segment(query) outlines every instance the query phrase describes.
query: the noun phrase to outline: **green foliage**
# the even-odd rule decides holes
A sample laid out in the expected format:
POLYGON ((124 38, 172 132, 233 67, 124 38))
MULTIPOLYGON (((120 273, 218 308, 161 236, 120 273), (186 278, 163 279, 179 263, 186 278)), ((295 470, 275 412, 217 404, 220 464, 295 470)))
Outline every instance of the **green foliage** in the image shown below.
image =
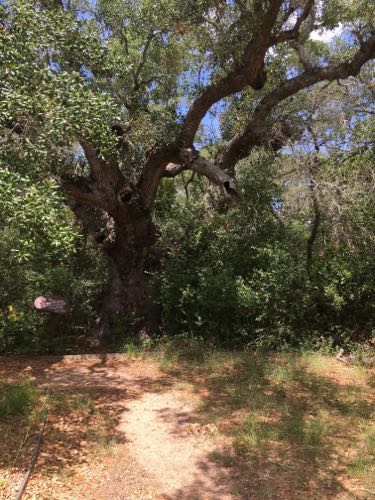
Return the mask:
POLYGON ((34 182, 27 176, 23 176, 6 168, 0 168, 0 226, 6 232, 12 233, 18 241, 18 245, 11 250, 15 259, 18 263, 29 261, 33 258, 38 258, 38 252, 42 252, 45 260, 63 260, 74 251, 78 233, 72 226, 73 215, 64 205, 64 201, 56 183, 47 179, 34 182))
POLYGON ((28 414, 33 407, 36 401, 36 392, 32 385, 28 382, 21 382, 13 384, 0 384, 0 421, 3 421, 9 417, 23 416, 28 414))
POLYGON ((69 65, 74 60, 73 65, 79 68, 79 61, 87 66, 87 71, 93 71, 95 67, 105 65, 104 56, 105 52, 97 33, 90 34, 88 25, 84 24, 82 30, 78 20, 68 11, 62 11, 57 15, 52 11, 35 8, 35 2, 15 0, 0 6, 1 17, 7 28, 0 31, 1 76, 0 91, 1 100, 0 109, 0 123, 16 125, 24 130, 22 135, 9 134, 7 143, 0 148, 0 159, 34 174, 35 170, 56 172, 66 159, 67 147, 73 145, 79 136, 89 138, 101 149, 103 155, 110 156, 114 154, 115 139, 109 128, 108 124, 119 119, 119 109, 105 92, 96 92, 92 82, 77 70, 70 71, 69 65))
POLYGON ((242 199, 236 210, 222 213, 215 212, 206 217, 199 202, 193 202, 187 207, 176 202, 173 207, 174 218, 167 219, 163 228, 164 240, 169 250, 166 267, 160 276, 160 299, 162 303, 167 332, 176 334, 184 332, 206 337, 215 337, 228 345, 250 343, 255 338, 281 331, 286 335, 292 331, 294 324, 303 322, 306 281, 303 262, 297 261, 298 242, 292 228, 287 228, 282 225, 272 207, 280 194, 274 180, 275 173, 272 164, 272 158, 262 152, 255 153, 250 162, 242 165, 238 181, 242 199), (290 247, 295 239, 295 248, 290 247))
POLYGON ((101 255, 89 248, 75 254, 71 254, 68 261, 57 263, 43 261, 43 253, 38 253, 39 261, 35 255, 32 261, 24 263, 9 262, 9 253, 14 244, 12 239, 7 247, 0 245, 0 251, 2 255, 0 271, 1 283, 1 299, 0 303, 2 312, 0 319, 0 352, 44 352, 52 349, 56 352, 68 352, 86 344, 96 326, 99 306, 99 292, 105 280, 105 267, 101 255), (62 295, 66 297, 71 306, 69 314, 61 318, 57 325, 56 338, 50 339, 47 335, 47 327, 48 315, 41 314, 34 311, 32 305, 35 298, 43 294, 62 295))
POLYGON ((372 335, 375 317, 374 302, 375 290, 373 280, 368 278, 375 273, 374 242, 370 227, 374 219, 372 199, 367 179, 371 179, 364 158, 360 157, 355 166, 346 164, 339 171, 333 162, 327 160, 320 174, 329 186, 335 177, 340 177, 340 213, 336 214, 331 190, 322 193, 320 200, 325 212, 320 227, 322 234, 315 243, 312 270, 308 273, 306 259, 306 244, 309 220, 312 216, 308 206, 292 213, 290 197, 295 197, 295 186, 303 193, 303 180, 280 187, 277 169, 290 169, 288 154, 278 159, 262 151, 258 151, 240 165, 237 175, 237 184, 242 198, 234 210, 208 213, 200 191, 194 188, 187 202, 179 189, 169 181, 163 186, 156 207, 156 213, 162 228, 163 243, 168 249, 165 267, 158 276, 159 296, 163 309, 166 332, 178 336, 183 333, 205 339, 212 338, 223 345, 249 345, 261 350, 288 349, 293 346, 332 352, 337 345, 349 347, 349 340, 364 340, 372 335), (353 189, 358 190, 358 196, 353 197, 353 189))
POLYGON ((97 291, 104 281, 104 267, 102 258, 86 245, 71 211, 64 204, 63 198, 55 183, 49 180, 33 181, 26 175, 22 176, 7 169, 0 169, 0 309, 0 351, 34 351, 50 349, 51 339, 47 338, 46 326, 47 316, 36 313, 31 306, 36 297, 43 294, 64 295, 72 305, 71 313, 60 321, 56 349, 63 349, 75 344, 78 337, 92 327, 97 317, 96 309, 97 291))
MULTIPOLYGON (((135 186, 150 150, 175 142, 188 104, 201 92, 202 87, 236 68, 249 41, 258 38, 269 2, 261 0, 235 2, 164 0, 157 3, 150 0, 72 0, 64 3, 32 0, 9 0, 0 4, 0 351, 44 351, 51 347, 46 334, 46 318, 32 310, 33 299, 40 294, 64 294, 72 304, 72 313, 61 321, 54 350, 70 349, 80 335, 95 327, 98 316, 98 293, 103 285, 105 263, 86 242, 87 237, 57 187, 59 176, 79 177, 89 192, 93 176, 79 146, 88 140, 108 164, 113 162, 135 186), (127 133, 118 138, 111 128, 119 123, 127 133)), ((224 209, 203 179, 184 170, 179 179, 164 179, 153 211, 162 235, 160 240, 161 270, 154 276, 167 335, 174 335, 183 346, 186 338, 198 343, 210 337, 226 345, 250 345, 258 349, 284 349, 288 344, 333 347, 353 339, 369 339, 375 319, 374 257, 374 123, 370 105, 374 94, 370 63, 366 66, 357 85, 321 84, 283 101, 265 120, 256 140, 272 131, 272 139, 265 150, 253 150, 251 157, 236 166, 236 182, 242 199, 233 210, 224 209), (311 262, 306 262, 306 245, 311 233, 314 210, 310 186, 314 184, 322 215, 313 248, 311 262), (278 154, 267 152, 288 138, 294 143, 278 154), (319 165, 311 179, 311 158, 314 151, 319 165), (315 130, 320 152, 307 132, 309 125, 315 130)), ((365 1, 324 0, 302 26, 299 41, 304 43, 304 55, 299 54, 290 43, 275 44, 266 54, 264 70, 268 78, 262 90, 246 89, 227 98, 211 108, 214 132, 204 119, 196 143, 213 162, 225 146, 246 124, 263 97, 282 83, 304 70, 303 56, 310 60, 311 66, 338 63, 348 58, 374 26, 365 1), (349 24, 352 34, 328 43, 310 37, 311 22, 322 31, 349 24)), ((289 2, 283 2, 272 33, 276 37, 300 8, 289 2)), ((119 317, 115 329, 122 331, 126 319, 119 317)), ((128 353, 138 349, 126 341, 124 348, 128 353)))

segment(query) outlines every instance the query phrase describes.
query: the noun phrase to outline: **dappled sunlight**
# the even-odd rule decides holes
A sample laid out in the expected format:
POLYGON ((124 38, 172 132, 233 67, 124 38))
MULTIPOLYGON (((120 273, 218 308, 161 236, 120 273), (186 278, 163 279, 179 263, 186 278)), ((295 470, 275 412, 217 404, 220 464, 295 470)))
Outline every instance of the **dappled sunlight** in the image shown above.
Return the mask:
MULTIPOLYGON (((100 356, 95 359, 66 361, 56 356, 36 359, 1 359, 0 364, 0 376, 2 380, 14 381, 20 379, 28 378, 36 388, 41 398, 48 388, 51 394, 48 403, 47 424, 42 448, 33 474, 28 486, 28 493, 38 496, 50 491, 53 498, 73 499, 86 497, 83 492, 88 483, 85 478, 91 472, 101 468, 103 461, 111 461, 111 454, 124 453, 123 448, 128 442, 126 430, 119 428, 123 416, 128 410, 128 403, 149 392, 156 393, 168 390, 172 383, 169 376, 161 376, 151 362, 143 361, 141 367, 138 362, 125 357, 120 360, 106 359, 100 356)), ((37 427, 36 420, 29 429, 30 418, 24 419, 16 428, 11 421, 7 428, 7 439, 1 442, 0 477, 17 478, 18 483, 27 469, 35 443, 37 427), (25 434, 29 440, 24 441, 25 434)), ((95 488, 100 486, 106 477, 102 473, 94 479, 95 488)), ((9 480, 2 486, 5 493, 11 485, 9 480)))
POLYGON ((215 459, 233 470, 236 478, 238 494, 243 498, 344 498, 355 491, 361 497, 360 487, 371 491, 374 487, 373 472, 375 468, 375 457, 370 429, 374 430, 373 424, 375 396, 372 390, 373 370, 362 370, 359 377, 357 367, 343 366, 332 357, 316 355, 257 355, 246 353, 231 356, 216 357, 198 367, 188 363, 180 365, 179 375, 198 385, 202 399, 197 415, 201 423, 216 422, 221 437, 222 451, 215 453, 215 459), (368 434, 362 433, 365 427, 368 434))
MULTIPOLYGON (((130 498, 142 498, 141 493, 155 499, 253 499, 366 498, 375 488, 374 369, 344 365, 332 357, 315 354, 284 354, 224 353, 207 351, 186 356, 175 353, 170 357, 160 353, 160 370, 153 358, 94 359, 66 361, 61 359, 19 360, 13 365, 7 361, 1 360, 1 377, 10 381, 29 378, 41 395, 51 388, 46 435, 37 465, 28 488, 31 494, 42 495, 50 489, 53 498, 76 499, 82 498, 113 499, 125 488, 130 498)), ((11 449, 4 456, 1 467, 22 475, 31 451, 23 448, 24 459, 17 461, 11 449)))

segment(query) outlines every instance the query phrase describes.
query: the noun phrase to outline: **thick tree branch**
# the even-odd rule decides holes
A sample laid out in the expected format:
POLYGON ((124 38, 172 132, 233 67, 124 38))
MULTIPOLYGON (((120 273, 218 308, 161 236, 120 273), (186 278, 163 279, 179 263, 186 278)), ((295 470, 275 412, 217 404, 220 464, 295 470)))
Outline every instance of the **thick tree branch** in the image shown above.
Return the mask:
POLYGON ((170 177, 174 177, 185 170, 190 170, 204 176, 221 189, 226 200, 231 203, 237 202, 239 198, 233 179, 216 165, 198 154, 196 151, 189 148, 181 149, 180 156, 180 163, 176 164, 172 163, 168 164, 163 173, 163 176, 170 177))
POLYGON ((91 144, 84 140, 81 140, 80 143, 89 164, 91 175, 97 186, 103 193, 105 193, 110 206, 112 203, 111 198, 115 199, 116 194, 123 186, 125 182, 125 179, 119 168, 115 165, 104 160, 100 157, 98 152, 91 144))
POLYGON ((186 116, 178 141, 179 144, 185 147, 190 147, 193 143, 197 131, 202 120, 213 104, 230 95, 240 91, 249 86, 258 89, 262 88, 265 82, 265 75, 263 70, 265 54, 271 42, 271 34, 283 0, 271 0, 269 7, 263 18, 257 37, 249 41, 245 49, 238 66, 225 77, 216 82, 212 83, 204 88, 201 93, 192 104, 186 116))
POLYGON ((179 150, 173 145, 170 146, 156 147, 152 150, 150 152, 143 168, 141 176, 138 185, 139 190, 144 210, 149 210, 151 207, 155 198, 160 181, 163 175, 163 171, 169 163, 178 163, 179 155, 179 150))
POLYGON ((235 203, 239 200, 239 196, 233 180, 229 175, 224 172, 216 165, 210 162, 206 159, 200 156, 189 164, 188 168, 193 171, 199 173, 207 178, 221 189, 224 195, 225 199, 229 202, 235 203))
POLYGON ((187 169, 187 167, 183 164, 179 164, 169 163, 163 171, 162 173, 162 177, 173 178, 180 174, 183 171, 187 169))
POLYGON ((168 176, 173 175, 164 169, 171 163, 180 164, 180 149, 192 146, 194 138, 201 121, 211 106, 224 97, 239 91, 250 85, 256 88, 260 88, 264 85, 263 72, 264 57, 271 40, 271 34, 279 11, 282 4, 281 0, 273 0, 270 5, 261 27, 259 37, 255 40, 251 40, 244 51, 241 65, 220 81, 209 85, 203 89, 202 93, 192 104, 187 114, 180 134, 177 140, 177 144, 155 149, 151 151, 145 165, 138 185, 145 210, 150 208, 155 198, 158 186, 163 175, 168 176))
MULTIPOLYGON (((249 71, 254 76, 256 67, 261 72, 265 53, 271 40, 271 34, 281 3, 274 1, 270 5, 267 15, 264 19, 262 35, 254 41, 250 41, 244 53, 242 61, 247 59, 248 65, 238 67, 223 79, 206 87, 198 98, 192 104, 186 118, 176 144, 154 148, 145 163, 138 186, 144 210, 150 209, 155 198, 158 186, 162 177, 172 175, 170 167, 166 168, 168 164, 173 163, 179 165, 184 162, 181 158, 181 151, 186 150, 191 146, 201 120, 213 103, 228 95, 243 89, 250 84, 249 71)), ((301 90, 321 81, 329 81, 350 76, 356 76, 365 62, 374 57, 375 47, 375 34, 357 52, 351 61, 333 66, 313 68, 307 70, 300 75, 287 81, 264 97, 256 108, 245 130, 235 136, 228 144, 219 158, 217 165, 223 171, 232 169, 238 161, 248 155, 252 147, 267 142, 276 149, 280 147, 280 137, 273 138, 266 126, 266 121, 272 110, 281 102, 301 90)), ((308 2, 297 26, 299 27, 310 12, 311 6, 308 2)), ((188 167, 193 170, 203 167, 203 161, 194 162, 194 168, 188 167)), ((205 172, 213 176, 212 172, 205 163, 205 172)))
POLYGON ((351 61, 332 66, 315 68, 304 72, 293 78, 288 80, 283 84, 275 89, 263 98, 255 109, 250 120, 244 130, 236 135, 227 145, 220 157, 219 162, 220 167, 224 170, 231 170, 239 160, 247 156, 254 146, 264 143, 264 124, 271 112, 279 103, 303 89, 307 88, 319 82, 335 80, 339 78, 345 78, 358 75, 361 68, 365 63, 375 56, 375 34, 373 34, 361 48, 356 52, 351 61))
POLYGON ((314 67, 313 63, 309 60, 306 54, 304 44, 294 43, 293 46, 298 56, 299 61, 300 63, 306 71, 312 71, 314 67))

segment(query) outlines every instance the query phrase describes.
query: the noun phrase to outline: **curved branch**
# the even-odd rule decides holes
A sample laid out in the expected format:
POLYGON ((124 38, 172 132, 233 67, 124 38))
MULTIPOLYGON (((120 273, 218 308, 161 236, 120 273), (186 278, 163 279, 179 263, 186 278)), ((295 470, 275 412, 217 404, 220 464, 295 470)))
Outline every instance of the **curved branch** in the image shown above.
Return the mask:
MULTIPOLYGON (((191 105, 183 123, 181 131, 175 145, 171 145, 153 149, 145 163, 138 185, 145 210, 150 208, 155 198, 160 179, 164 176, 173 175, 167 165, 171 163, 180 164, 179 149, 192 146, 197 131, 202 120, 212 105, 224 98, 251 85, 255 89, 262 89, 266 80, 264 69, 264 61, 267 50, 272 44, 272 34, 283 0, 270 0, 268 8, 263 17, 257 36, 249 41, 245 48, 239 63, 227 76, 206 86, 191 105)), ((309 13, 306 9, 294 28, 298 29, 309 13)))
POLYGON ((187 168, 185 164, 179 164, 169 163, 166 167, 164 171, 162 173, 162 177, 170 178, 174 178, 187 168))
POLYGON ((289 30, 281 32, 278 36, 272 38, 271 46, 273 46, 286 41, 294 40, 298 39, 299 34, 301 26, 307 19, 314 5, 315 1, 313 0, 309 0, 306 4, 302 13, 297 19, 295 24, 293 28, 289 30))
POLYGON ((234 165, 241 159, 247 156, 253 147, 264 142, 264 124, 271 112, 278 104, 301 90, 323 81, 332 81, 340 78, 344 79, 350 76, 357 76, 360 70, 364 64, 375 56, 375 33, 367 41, 355 54, 350 62, 347 62, 337 65, 325 67, 320 67, 308 70, 293 78, 288 80, 283 84, 272 91, 263 98, 255 109, 250 120, 244 130, 237 134, 227 145, 219 159, 219 165, 224 170, 228 170, 233 169, 234 165))
POLYGON ((200 156, 189 165, 189 169, 202 175, 203 175, 216 185, 221 188, 224 194, 225 200, 236 203, 239 199, 239 195, 236 188, 235 184, 233 180, 229 175, 224 172, 216 165, 210 162, 206 159, 200 156))
POLYGON ((77 179, 73 180, 66 176, 55 179, 63 190, 70 199, 92 207, 99 207, 105 209, 106 207, 100 193, 92 190, 88 179, 84 178, 77 179))
POLYGON ((119 168, 115 165, 106 161, 99 156, 99 152, 88 142, 84 139, 80 140, 80 144, 84 152, 89 165, 92 177, 100 189, 111 194, 116 194, 119 189, 123 186, 125 179, 119 168))
POLYGON ((310 71, 314 69, 314 65, 308 58, 306 54, 304 45, 293 42, 292 46, 296 52, 300 63, 306 71, 310 71))
POLYGON ((157 147, 151 150, 143 168, 141 176, 138 185, 138 186, 144 210, 150 209, 154 201, 160 181, 163 175, 164 170, 169 163, 178 163, 179 155, 178 149, 173 145, 170 145, 162 147, 157 147))
POLYGON ((202 120, 207 113, 211 106, 225 97, 242 90, 246 87, 250 86, 258 90, 264 86, 265 80, 265 75, 263 70, 265 54, 271 43, 271 33, 276 21, 280 8, 282 4, 282 0, 271 0, 269 7, 263 18, 262 24, 259 28, 259 35, 254 39, 250 40, 245 49, 241 58, 239 65, 225 77, 218 81, 206 86, 192 104, 185 118, 178 141, 179 144, 185 147, 190 147, 193 143, 197 131, 202 120))

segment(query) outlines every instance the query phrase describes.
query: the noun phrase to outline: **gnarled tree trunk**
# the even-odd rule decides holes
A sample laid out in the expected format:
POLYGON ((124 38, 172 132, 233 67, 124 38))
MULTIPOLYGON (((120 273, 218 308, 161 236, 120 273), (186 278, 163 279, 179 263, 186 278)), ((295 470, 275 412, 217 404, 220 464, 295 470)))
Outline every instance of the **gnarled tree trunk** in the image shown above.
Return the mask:
POLYGON ((98 342, 120 334, 124 336, 143 332, 147 333, 158 328, 160 315, 157 306, 153 301, 149 274, 159 265, 154 246, 157 240, 158 232, 152 220, 151 207, 145 203, 145 198, 140 189, 124 176, 116 165, 104 161, 91 145, 82 141, 82 146, 90 166, 90 176, 79 181, 68 178, 61 179, 61 183, 72 202, 73 209, 85 227, 86 232, 90 234, 95 244, 105 254, 108 265, 108 279, 102 295, 102 305, 98 331, 95 337, 98 342))
POLYGON ((103 245, 103 249, 108 261, 108 281, 103 297, 101 333, 106 337, 118 333, 119 328, 124 334, 137 335, 156 330, 160 325, 160 315, 158 306, 154 303, 150 278, 150 274, 159 264, 153 247, 157 238, 157 232, 150 215, 145 215, 130 222, 121 220, 113 222, 114 241, 103 245))

